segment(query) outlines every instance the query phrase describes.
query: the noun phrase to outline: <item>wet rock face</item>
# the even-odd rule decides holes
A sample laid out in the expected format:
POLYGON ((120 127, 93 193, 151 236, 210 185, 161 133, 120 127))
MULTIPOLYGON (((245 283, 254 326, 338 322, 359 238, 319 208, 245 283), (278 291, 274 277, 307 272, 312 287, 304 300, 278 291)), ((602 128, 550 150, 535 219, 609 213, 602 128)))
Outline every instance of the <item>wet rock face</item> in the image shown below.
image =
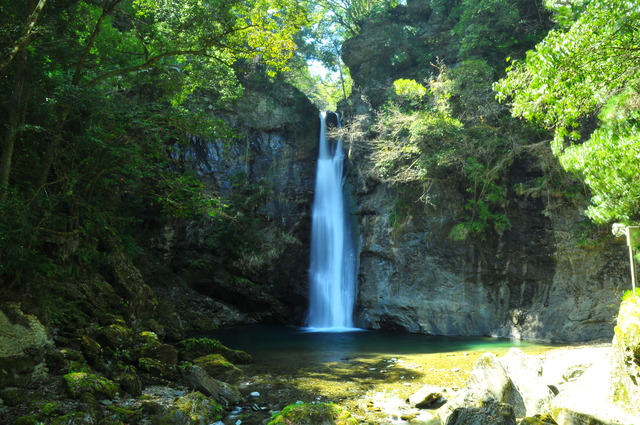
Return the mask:
MULTIPOLYGON (((413 202, 398 215, 398 202, 402 200, 397 189, 354 173, 353 177, 359 219, 360 241, 360 261, 357 316, 362 326, 442 335, 489 335, 539 340, 571 342, 611 338, 619 297, 628 272, 623 243, 609 236, 597 247, 580 247, 576 236, 586 220, 580 207, 558 199, 547 200, 509 193, 507 209, 512 228, 500 234, 487 234, 485 239, 475 238, 459 241, 449 238, 450 229, 463 218, 464 196, 454 185, 433 184, 429 192, 431 203, 427 205, 413 202)), ((523 158, 511 170, 508 188, 524 179, 523 168, 536 168, 536 158, 523 158)))
POLYGON ((318 111, 303 94, 287 84, 247 81, 244 94, 235 104, 232 111, 223 112, 221 116, 233 130, 234 135, 223 140, 203 140, 194 138, 179 148, 175 157, 185 170, 195 171, 211 193, 221 195, 224 203, 236 205, 241 212, 226 225, 208 217, 190 221, 179 220, 167 224, 154 236, 152 244, 157 256, 176 276, 198 292, 224 304, 235 311, 228 320, 221 316, 220 323, 290 322, 300 318, 306 302, 306 287, 309 259, 310 209, 313 198, 314 173, 317 154, 318 111), (254 252, 239 260, 237 255, 244 245, 254 252), (237 233, 228 229, 234 225, 238 226, 237 233))

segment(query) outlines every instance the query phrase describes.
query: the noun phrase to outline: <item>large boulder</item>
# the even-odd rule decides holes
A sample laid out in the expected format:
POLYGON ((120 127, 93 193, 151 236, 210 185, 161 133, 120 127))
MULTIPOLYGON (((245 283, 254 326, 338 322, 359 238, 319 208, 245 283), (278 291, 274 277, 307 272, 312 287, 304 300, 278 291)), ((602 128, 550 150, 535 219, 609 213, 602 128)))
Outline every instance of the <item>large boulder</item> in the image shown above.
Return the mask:
POLYGON ((420 409, 435 409, 440 407, 447 402, 447 389, 445 388, 434 386, 427 384, 422 387, 417 391, 409 396, 407 400, 408 403, 413 406, 420 409))
POLYGON ((242 398, 240 392, 234 387, 227 383, 218 380, 209 376, 205 370, 199 366, 193 365, 182 369, 183 378, 188 385, 197 391, 201 392, 206 395, 212 397, 218 402, 224 405, 237 404, 242 398))
POLYGON ((152 423, 172 425, 191 425, 212 424, 221 419, 222 410, 221 406, 201 393, 197 392, 191 392, 182 397, 178 398, 171 406, 165 409, 153 419, 152 423))
POLYGON ((280 412, 272 418, 268 425, 355 425, 359 422, 346 411, 334 404, 330 403, 316 403, 312 404, 304 403, 299 403, 287 406, 280 412))
POLYGON ((518 348, 512 348, 500 361, 506 369, 507 374, 513 383, 514 388, 519 396, 513 396, 522 400, 519 404, 516 413, 518 417, 527 416, 531 416, 537 414, 544 414, 549 412, 549 404, 554 394, 542 377, 543 368, 540 359, 537 357, 528 355, 518 348))
POLYGON ((446 421, 446 425, 516 425, 516 417, 513 409, 510 405, 490 399, 480 402, 478 406, 466 407, 460 407, 455 409, 446 421))
MULTIPOLYGON (((551 400, 550 405, 551 415, 559 425, 573 425, 578 424, 599 425, 640 424, 640 415, 634 415, 626 411, 621 407, 611 402, 609 383, 611 379, 610 355, 611 351, 607 346, 600 349, 576 350, 576 353, 565 352, 564 356, 568 358, 574 357, 579 363, 584 365, 584 370, 579 377, 575 377, 571 374, 564 373, 563 375, 572 379, 558 385, 559 394, 551 400), (579 355, 581 351, 585 351, 588 357, 579 355)), ((572 370, 571 365, 565 370, 572 370)), ((546 360, 545 365, 550 361, 546 360)))
POLYGON ((21 387, 47 376, 45 357, 49 348, 54 345, 49 337, 45 328, 35 316, 24 314, 20 309, 19 304, 0 304, 0 347, 0 387, 21 387))
POLYGON ((453 400, 442 407, 438 414, 444 422, 456 409, 463 407, 472 407, 485 400, 490 399, 509 404, 517 417, 531 416, 549 412, 549 404, 554 395, 542 378, 542 366, 536 358, 527 355, 517 348, 513 348, 502 358, 498 358, 495 354, 489 353, 483 354, 474 366, 465 386, 453 400))
POLYGON ((211 376, 224 382, 232 383, 236 383, 244 376, 244 372, 226 359, 226 358, 219 354, 212 354, 194 359, 194 364, 201 367, 211 376))
POLYGON ((119 386, 114 382, 98 374, 87 372, 74 372, 68 374, 63 377, 66 385, 66 388, 71 397, 78 399, 84 394, 90 394, 99 399, 112 399, 119 393, 119 386))
POLYGON ((621 304, 613 341, 611 359, 612 363, 611 374, 611 387, 614 401, 628 409, 640 414, 640 297, 631 297, 621 304))

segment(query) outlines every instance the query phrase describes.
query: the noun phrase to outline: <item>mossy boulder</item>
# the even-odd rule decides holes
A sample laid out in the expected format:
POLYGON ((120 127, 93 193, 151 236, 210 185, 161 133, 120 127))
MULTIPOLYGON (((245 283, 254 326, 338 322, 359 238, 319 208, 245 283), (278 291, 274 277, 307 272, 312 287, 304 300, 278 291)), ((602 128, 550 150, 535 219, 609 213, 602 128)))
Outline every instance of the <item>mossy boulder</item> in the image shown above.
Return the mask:
POLYGON ((0 348, 0 387, 21 387, 38 380, 46 377, 45 356, 53 344, 48 335, 46 329, 35 316, 24 314, 18 304, 2 303, 0 307, 0 348))
POLYGON ((157 425, 207 425, 215 422, 221 419, 222 407, 212 399, 209 398, 198 392, 192 392, 176 400, 172 406, 166 409, 160 414, 152 418, 152 424, 157 425))
POLYGON ((75 372, 64 375, 64 379, 68 393, 74 398, 79 398, 84 394, 88 393, 93 395, 97 398, 107 399, 111 399, 115 397, 119 390, 118 384, 100 375, 87 372, 75 372))
POLYGON ((521 419, 518 425, 557 425, 557 423, 550 414, 544 414, 538 415, 528 417, 521 419))
POLYGON ((204 369, 196 365, 189 365, 181 369, 183 378, 189 387, 201 392, 208 396, 212 397, 218 402, 225 405, 233 405, 238 403, 243 398, 237 388, 227 383, 211 377, 204 369))
POLYGON ((169 365, 177 365, 179 357, 178 350, 172 345, 162 343, 154 332, 145 331, 140 333, 138 337, 139 342, 135 350, 136 356, 142 358, 152 358, 169 365))
POLYGON ((66 348, 50 350, 46 358, 46 363, 50 373, 58 375, 62 375, 65 373, 72 371, 76 372, 81 371, 80 368, 87 371, 89 367, 85 358, 80 350, 67 347, 66 348))
POLYGON ((481 402, 476 406, 470 407, 462 407, 456 408, 448 418, 446 422, 447 425, 516 425, 516 417, 513 409, 509 404, 497 402, 496 400, 489 399, 481 402))
POLYGON ((97 338, 99 342, 108 347, 120 350, 129 348, 133 346, 135 333, 132 329, 121 323, 118 323, 103 327, 98 330, 97 338))
POLYGON ((141 378, 145 384, 165 384, 169 381, 177 380, 179 375, 175 366, 168 365, 156 359, 143 357, 138 360, 138 368, 141 378))
POLYGON ((232 383, 237 383, 244 376, 244 372, 226 359, 225 357, 220 354, 211 354, 194 359, 193 363, 198 366, 202 367, 210 376, 222 381, 232 383))
POLYGON ((128 424, 133 423, 138 423, 142 416, 142 409, 132 409, 125 407, 113 405, 109 405, 106 409, 109 413, 108 414, 109 418, 113 420, 121 421, 128 424))
POLYGON ((132 370, 127 370, 129 371, 124 371, 117 374, 114 379, 119 385, 122 390, 126 392, 132 396, 139 396, 142 392, 143 384, 139 376, 132 370))
POLYGON ((640 397, 640 296, 629 296, 620 306, 612 347, 612 362, 611 381, 613 400, 618 404, 635 413, 640 412, 640 405, 638 401, 640 397))
POLYGON ((2 400, 4 405, 9 406, 15 406, 24 402, 27 396, 27 394, 21 389, 17 387, 7 387, 0 389, 0 396, 2 400))
POLYGON ((280 412, 273 416, 267 425, 355 425, 359 422, 348 412, 336 405, 331 403, 299 403, 287 406, 280 412))
POLYGON ((181 359, 187 361, 192 361, 197 358, 212 354, 220 354, 234 364, 248 364, 253 362, 253 358, 247 353, 241 350, 235 350, 227 347, 217 340, 208 338, 189 338, 179 342, 178 346, 181 359))
POLYGON ((81 424, 90 424, 97 423, 96 418, 92 414, 84 412, 75 412, 66 415, 60 416, 52 420, 51 425, 58 425, 81 424))
POLYGON ((15 420, 14 425, 36 425, 40 422, 36 416, 32 415, 24 415, 19 417, 15 420))
POLYGON ((145 282, 139 269, 133 263, 130 257, 122 252, 114 252, 109 257, 113 280, 112 284, 115 290, 126 302, 125 312, 128 320, 138 320, 153 313, 158 302, 153 291, 145 282))
POLYGON ((99 366, 103 363, 104 353, 103 349, 101 344, 93 338, 87 335, 82 335, 78 341, 83 356, 86 361, 95 367, 99 366))

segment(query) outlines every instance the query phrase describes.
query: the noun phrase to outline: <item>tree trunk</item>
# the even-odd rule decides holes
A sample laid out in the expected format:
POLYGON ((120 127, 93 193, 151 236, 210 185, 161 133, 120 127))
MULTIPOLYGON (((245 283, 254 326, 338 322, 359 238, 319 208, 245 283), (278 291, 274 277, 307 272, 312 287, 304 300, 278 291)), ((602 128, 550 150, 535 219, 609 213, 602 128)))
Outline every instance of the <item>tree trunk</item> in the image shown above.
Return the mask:
POLYGON ((6 200, 9 189, 9 184, 14 148, 18 133, 18 129, 20 122, 20 113, 22 102, 24 88, 25 72, 27 57, 26 48, 19 53, 16 68, 9 120, 8 127, 6 131, 2 152, 2 157, 0 163, 0 203, 6 200))
POLYGON ((33 9, 33 0, 29 0, 27 10, 33 10, 29 16, 26 23, 24 32, 21 38, 17 41, 15 45, 9 52, 8 56, 0 64, 0 75, 18 53, 25 50, 29 43, 36 22, 45 5, 47 0, 39 0, 38 4, 33 9))

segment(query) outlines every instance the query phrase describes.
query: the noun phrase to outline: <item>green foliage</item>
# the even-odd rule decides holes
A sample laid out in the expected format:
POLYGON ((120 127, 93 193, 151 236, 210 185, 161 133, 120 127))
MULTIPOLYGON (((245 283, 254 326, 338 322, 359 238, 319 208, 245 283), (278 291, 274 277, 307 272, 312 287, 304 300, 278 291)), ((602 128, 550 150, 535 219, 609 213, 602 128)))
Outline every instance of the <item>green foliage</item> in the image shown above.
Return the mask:
POLYGON ((622 296, 622 301, 630 301, 634 299, 640 298, 640 288, 635 288, 635 293, 632 289, 625 291, 625 292, 622 296))
MULTIPOLYGON (((133 251, 131 226, 142 221, 162 221, 177 217, 218 216, 225 208, 218 193, 207 192, 195 174, 185 172, 174 148, 192 135, 212 140, 233 140, 230 129, 215 115, 243 92, 238 77, 238 68, 251 64, 269 74, 286 69, 296 47, 293 36, 306 20, 306 12, 298 2, 283 0, 180 1, 116 0, 106 2, 84 1, 46 3, 33 35, 2 71, 0 113, 1 137, 11 149, 2 156, 1 175, 10 177, 0 182, 0 211, 6 219, 0 226, 0 277, 5 286, 33 281, 30 276, 48 274, 53 281, 53 264, 100 266, 98 248, 126 242, 133 251), (196 89, 207 94, 206 105, 192 95, 196 89)), ((28 1, 2 6, 2 23, 12 22, 0 30, 0 50, 5 53, 14 46, 31 11, 27 10, 28 1)))
POLYGON ((376 15, 384 14, 399 4, 398 0, 320 0, 316 3, 325 11, 325 16, 329 16, 346 31, 346 36, 352 37, 359 33, 364 22, 371 19, 375 19, 376 15))
POLYGON ((223 347, 222 343, 219 340, 203 337, 199 338, 189 338, 181 341, 181 345, 188 350, 202 350, 206 351, 209 350, 213 350, 217 348, 223 347))
POLYGON ((625 0, 596 0, 589 2, 576 2, 573 9, 560 8, 563 14, 559 17, 567 28, 552 31, 533 51, 528 52, 525 61, 513 61, 507 77, 494 85, 502 101, 510 101, 513 114, 542 124, 555 131, 553 150, 566 168, 582 176, 593 192, 593 205, 588 212, 590 217, 599 222, 615 220, 630 221, 640 219, 640 210, 637 201, 637 123, 639 71, 637 49, 638 30, 634 23, 640 19, 640 10, 625 0), (597 131, 592 131, 592 117, 601 109, 597 131), (569 25, 568 18, 575 19, 569 25))
MULTIPOLYGON (((398 80, 394 85, 394 94, 387 103, 374 126, 377 137, 372 143, 375 149, 372 155, 375 168, 381 178, 395 185, 418 184, 425 192, 416 197, 428 202, 428 185, 424 183, 435 180, 451 180, 463 182, 466 192, 465 219, 451 230, 451 238, 463 239, 470 235, 483 235, 489 230, 501 232, 509 228, 510 224, 505 210, 507 189, 504 184, 505 175, 513 157, 518 153, 515 142, 518 135, 487 124, 488 120, 497 121, 501 108, 491 105, 492 99, 486 94, 492 73, 484 61, 466 61, 455 73, 448 70, 443 64, 439 64, 438 73, 429 80, 429 90, 412 80, 398 80), (469 111, 468 105, 479 104, 487 101, 486 116, 478 116, 476 111, 469 111), (464 80, 472 77, 483 83, 473 87, 464 80), (405 96, 397 96, 398 91, 405 96)), ((396 223, 399 216, 393 215, 391 220, 396 223)))
POLYGON ((519 43, 514 34, 521 20, 518 7, 515 0, 463 0, 452 14, 459 14, 459 20, 452 31, 460 38, 458 57, 462 59, 492 56, 492 58, 503 57, 510 51, 512 51, 513 45, 519 43))
POLYGON ((418 102, 427 94, 427 89, 422 85, 418 83, 414 80, 408 79, 399 79, 394 81, 393 85, 394 85, 395 94, 401 99, 405 99, 410 102, 418 102))

